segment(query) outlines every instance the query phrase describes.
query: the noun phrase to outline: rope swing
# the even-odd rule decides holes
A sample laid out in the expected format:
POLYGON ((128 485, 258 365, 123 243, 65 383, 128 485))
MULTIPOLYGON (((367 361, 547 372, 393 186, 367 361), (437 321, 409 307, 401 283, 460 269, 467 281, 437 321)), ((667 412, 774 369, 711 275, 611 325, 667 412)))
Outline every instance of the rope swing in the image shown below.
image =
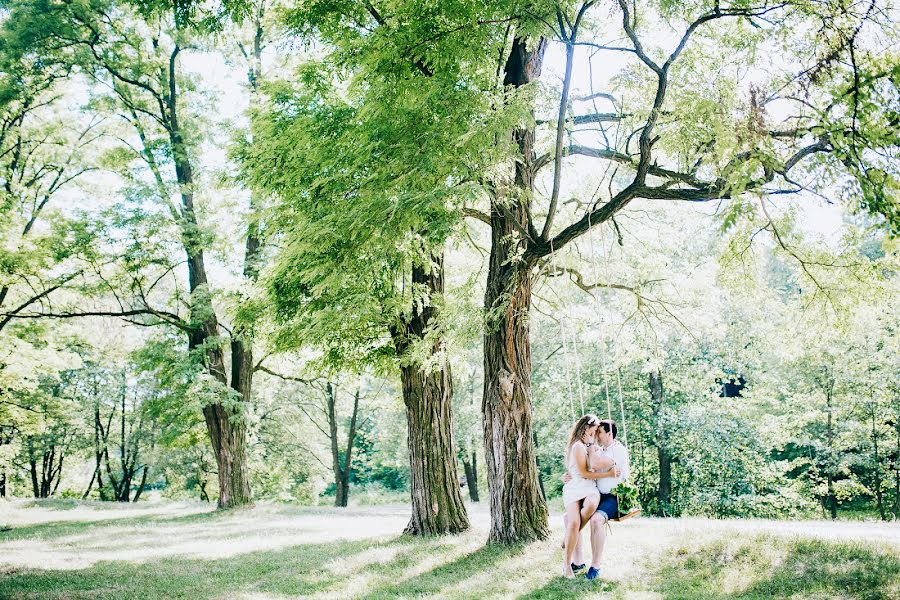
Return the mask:
MULTIPOLYGON (((563 351, 567 359, 565 364, 570 411, 573 422, 576 418, 574 407, 572 377, 574 371, 581 414, 585 414, 585 405, 580 356, 577 339, 574 331, 566 327, 567 314, 559 322, 563 351)), ((610 366, 607 357, 607 340, 605 328, 605 320, 598 296, 592 288, 587 291, 592 299, 594 311, 598 320, 598 329, 601 349, 600 354, 601 370, 603 379, 601 390, 606 404, 608 421, 612 421, 612 396, 610 392, 610 366)), ((605 282, 600 284, 597 255, 595 248, 591 213, 588 211, 588 230, 587 234, 593 278, 597 287, 608 286, 610 253, 603 227, 600 228, 601 244, 604 250, 603 257, 605 282)), ((627 428, 621 379, 621 368, 616 365, 616 392, 619 404, 623 442, 627 447, 627 428)), ((553 272, 561 272, 557 259, 556 251, 551 238, 550 259, 550 266, 553 272)), ((565 305, 557 291, 551 286, 554 294, 561 305, 565 305)))

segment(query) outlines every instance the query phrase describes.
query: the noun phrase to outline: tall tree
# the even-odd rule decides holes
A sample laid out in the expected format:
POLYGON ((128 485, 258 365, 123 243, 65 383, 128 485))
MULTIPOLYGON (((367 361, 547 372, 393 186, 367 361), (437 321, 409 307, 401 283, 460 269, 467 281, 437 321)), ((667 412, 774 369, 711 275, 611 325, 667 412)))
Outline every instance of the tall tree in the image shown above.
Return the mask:
MULTIPOLYGON (((357 112, 370 110, 343 101, 327 89, 328 67, 304 67, 301 75, 310 83, 308 88, 272 87, 273 104, 254 119, 254 144, 240 151, 251 184, 278 196, 276 228, 284 248, 268 281, 277 328, 276 343, 282 350, 304 345, 321 348, 323 362, 334 369, 374 364, 399 371, 407 416, 413 514, 406 531, 416 534, 454 533, 469 527, 459 490, 450 414, 452 383, 442 333, 443 256, 440 249, 447 234, 444 224, 449 219, 440 200, 447 193, 440 183, 446 172, 439 170, 425 181, 408 185, 389 157, 377 148, 381 139, 390 139, 414 123, 386 113, 372 131, 360 131, 355 124, 357 112), (420 206, 421 212, 396 210, 397 203, 420 206), (272 161, 286 165, 281 169, 271 170, 272 161)), ((410 136, 401 150, 409 157, 420 150, 419 142, 410 136)))
MULTIPOLYGON (((22 52, 39 51, 52 64, 80 66, 98 90, 106 89, 107 95, 96 107, 117 115, 132 129, 122 149, 125 159, 122 171, 130 173, 133 165, 140 164, 149 181, 146 188, 176 228, 186 260, 189 314, 186 318, 150 305, 148 295, 166 273, 149 279, 149 290, 136 278, 129 287, 128 306, 119 310, 71 311, 64 316, 110 315, 131 318, 137 316, 178 328, 186 335, 188 347, 203 365, 207 389, 203 412, 218 467, 220 507, 250 503, 251 495, 247 456, 247 423, 245 415, 252 388, 253 361, 248 329, 235 330, 230 344, 230 378, 226 364, 226 354, 205 254, 210 242, 210 232, 199 219, 197 209, 196 146, 203 137, 202 123, 188 102, 195 83, 182 72, 181 55, 193 50, 207 28, 217 26, 222 15, 205 13, 185 2, 137 2, 138 11, 127 2, 93 0, 86 2, 9 2, 12 17, 5 22, 6 30, 22 52)), ((254 89, 261 74, 261 53, 265 38, 262 7, 255 15, 256 27, 248 57, 250 86, 254 89)), ((259 237, 255 223, 247 228, 243 273, 250 280, 255 279, 258 268, 259 237)))

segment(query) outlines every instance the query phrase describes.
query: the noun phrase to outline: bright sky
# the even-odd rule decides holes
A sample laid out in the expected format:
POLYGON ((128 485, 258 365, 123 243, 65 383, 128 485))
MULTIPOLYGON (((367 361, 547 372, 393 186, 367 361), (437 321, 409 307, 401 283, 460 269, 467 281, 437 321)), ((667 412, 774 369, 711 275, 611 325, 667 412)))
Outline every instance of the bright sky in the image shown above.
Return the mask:
MULTIPOLYGON (((226 121, 240 121, 247 108, 247 97, 245 88, 246 76, 242 66, 229 65, 220 54, 192 53, 183 56, 185 67, 202 78, 205 85, 216 91, 217 116, 226 121)), ((590 93, 592 80, 594 90, 609 89, 611 77, 627 64, 630 54, 605 52, 588 61, 588 48, 581 48, 576 54, 576 62, 573 72, 573 85, 572 96, 590 93)), ((842 227, 842 208, 837 204, 828 205, 825 201, 810 194, 803 194, 793 198, 790 203, 798 207, 803 217, 800 221, 805 229, 833 240, 838 236, 842 227)), ((559 44, 553 44, 547 51, 543 76, 546 81, 561 81, 565 63, 564 48, 559 44)), ((577 183, 587 178, 587 174, 596 169, 597 161, 589 159, 579 159, 574 162, 576 171, 566 180, 577 183)), ((224 166, 225 162, 225 151, 221 146, 207 145, 202 161, 210 167, 224 166)), ((674 37, 668 33, 664 43, 667 47, 674 44, 674 37)), ((582 104, 580 109, 586 112, 592 109, 590 105, 582 104)), ((609 110, 608 106, 600 105, 599 110, 609 110)))

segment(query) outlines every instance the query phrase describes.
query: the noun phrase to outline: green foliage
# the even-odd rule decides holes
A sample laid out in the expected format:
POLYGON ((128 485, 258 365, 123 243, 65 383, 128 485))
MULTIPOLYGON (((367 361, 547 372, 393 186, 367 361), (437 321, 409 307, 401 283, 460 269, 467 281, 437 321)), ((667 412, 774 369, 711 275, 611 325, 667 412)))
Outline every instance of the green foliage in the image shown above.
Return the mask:
POLYGON ((456 228, 459 207, 478 196, 484 170, 498 158, 494 138, 517 118, 497 109, 500 100, 492 69, 467 69, 467 61, 502 40, 496 27, 470 29, 471 20, 479 17, 480 4, 460 3, 457 16, 431 5, 392 7, 392 19, 409 10, 409 24, 425 31, 448 32, 414 50, 411 57, 398 57, 394 28, 379 25, 361 2, 336 12, 328 2, 310 2, 287 13, 287 23, 303 35, 321 35, 333 48, 324 61, 308 63, 297 72, 294 85, 274 83, 267 91, 271 102, 254 116, 253 143, 238 150, 248 183, 278 197, 275 211, 277 235, 284 247, 267 279, 275 316, 280 326, 276 344, 284 350, 315 338, 327 365, 379 363, 397 352, 387 332, 400 327, 414 306, 438 302, 408 280, 413 265, 428 265, 456 228), (373 23, 373 33, 360 28, 357 19, 373 23))
POLYGON ((638 499, 639 497, 639 487, 628 481, 624 481, 619 483, 611 490, 611 494, 616 496, 620 508, 620 512, 627 512, 640 506, 638 499))

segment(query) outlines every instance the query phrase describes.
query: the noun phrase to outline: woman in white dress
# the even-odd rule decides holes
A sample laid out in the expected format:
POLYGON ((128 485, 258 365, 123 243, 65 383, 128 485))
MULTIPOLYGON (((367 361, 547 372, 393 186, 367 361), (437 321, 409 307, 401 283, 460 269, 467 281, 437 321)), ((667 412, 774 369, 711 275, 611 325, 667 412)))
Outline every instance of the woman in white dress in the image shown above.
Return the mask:
POLYGON ((563 570, 563 577, 574 578, 572 560, 580 530, 588 521, 596 510, 600 500, 600 494, 594 480, 606 476, 589 470, 589 454, 588 447, 593 443, 600 419, 589 413, 578 420, 570 433, 564 461, 571 478, 563 487, 563 498, 565 509, 564 523, 565 527, 565 546, 563 570))

